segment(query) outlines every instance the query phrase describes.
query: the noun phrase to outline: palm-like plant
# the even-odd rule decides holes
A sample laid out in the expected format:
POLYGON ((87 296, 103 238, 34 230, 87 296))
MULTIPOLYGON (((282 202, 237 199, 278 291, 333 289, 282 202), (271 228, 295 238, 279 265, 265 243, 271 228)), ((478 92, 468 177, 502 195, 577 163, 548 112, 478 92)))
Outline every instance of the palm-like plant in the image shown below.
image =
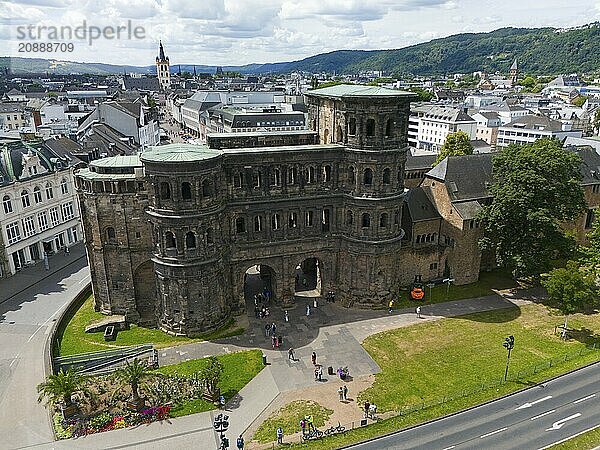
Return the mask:
POLYGON ((47 381, 41 383, 36 387, 39 394, 38 402, 41 402, 45 398, 54 403, 62 402, 67 407, 72 405, 71 395, 78 391, 89 392, 86 385, 89 381, 88 377, 69 368, 66 372, 62 369, 57 374, 48 376, 47 381))
POLYGON ((130 386, 132 390, 132 400, 137 403, 140 399, 139 394, 139 387, 144 384, 148 380, 160 376, 158 373, 152 372, 145 362, 143 362, 136 358, 130 363, 128 361, 124 367, 115 372, 115 379, 120 383, 121 387, 126 384, 130 386))

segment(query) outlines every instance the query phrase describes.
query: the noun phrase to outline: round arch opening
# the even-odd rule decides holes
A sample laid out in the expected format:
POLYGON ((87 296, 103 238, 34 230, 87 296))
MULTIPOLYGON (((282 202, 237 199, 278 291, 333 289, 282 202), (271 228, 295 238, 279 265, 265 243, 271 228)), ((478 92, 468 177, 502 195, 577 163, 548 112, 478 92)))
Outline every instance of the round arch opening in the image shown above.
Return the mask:
POLYGON ((317 258, 312 257, 304 259, 295 269, 294 295, 300 297, 319 297, 322 293, 322 262, 317 258))
POLYGON ((244 274, 244 280, 243 284, 244 294, 244 298, 247 305, 253 308, 255 304, 255 295, 258 302, 269 304, 276 300, 275 296, 276 288, 276 274, 273 268, 265 264, 256 264, 249 267, 244 274))

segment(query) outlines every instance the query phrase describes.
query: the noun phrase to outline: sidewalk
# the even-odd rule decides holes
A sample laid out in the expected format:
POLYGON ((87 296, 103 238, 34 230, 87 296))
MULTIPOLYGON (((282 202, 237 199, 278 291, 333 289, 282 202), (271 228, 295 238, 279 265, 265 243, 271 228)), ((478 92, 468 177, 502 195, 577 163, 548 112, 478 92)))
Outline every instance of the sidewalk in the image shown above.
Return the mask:
POLYGON ((11 277, 0 280, 0 303, 1 303, 13 297, 23 291, 34 286, 41 281, 47 278, 67 266, 82 258, 86 257, 85 247, 82 243, 78 243, 69 248, 69 255, 62 252, 56 254, 49 257, 49 270, 45 270, 44 262, 40 261, 34 265, 23 269, 11 277))

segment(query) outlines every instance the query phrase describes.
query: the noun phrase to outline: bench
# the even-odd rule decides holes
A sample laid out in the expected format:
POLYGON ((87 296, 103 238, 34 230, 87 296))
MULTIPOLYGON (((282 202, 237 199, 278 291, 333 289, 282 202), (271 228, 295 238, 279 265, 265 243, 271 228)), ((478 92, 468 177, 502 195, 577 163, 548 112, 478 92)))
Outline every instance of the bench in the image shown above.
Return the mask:
POLYGON ((113 341, 116 339, 117 331, 115 327, 111 325, 112 326, 107 326, 104 332, 104 340, 107 341, 113 341))

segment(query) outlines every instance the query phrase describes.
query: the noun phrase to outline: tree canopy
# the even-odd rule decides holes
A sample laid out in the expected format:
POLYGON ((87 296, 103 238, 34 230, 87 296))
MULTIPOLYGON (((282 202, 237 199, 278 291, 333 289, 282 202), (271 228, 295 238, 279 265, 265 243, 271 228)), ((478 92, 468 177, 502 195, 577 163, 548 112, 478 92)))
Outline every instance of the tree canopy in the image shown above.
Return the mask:
POLYGON ((485 237, 479 242, 482 249, 493 252, 499 264, 510 269, 516 277, 536 276, 548 270, 552 259, 568 255, 574 247, 574 240, 562 230, 561 223, 574 219, 582 213, 586 205, 581 185, 580 158, 576 153, 565 151, 558 140, 542 139, 527 145, 509 145, 493 158, 493 168, 494 180, 490 188, 493 198, 492 203, 483 207, 480 216, 485 222, 485 237))
POLYGON ((435 166, 448 156, 461 156, 473 154, 473 147, 470 141, 470 136, 463 131, 456 131, 458 132, 448 134, 437 158, 433 165, 435 166))
POLYGON ((598 288, 595 283, 595 278, 580 267, 578 263, 574 261, 568 261, 564 268, 556 268, 542 278, 541 283, 548 292, 548 298, 566 315, 572 314, 583 309, 587 306, 595 305, 598 300, 598 288))

